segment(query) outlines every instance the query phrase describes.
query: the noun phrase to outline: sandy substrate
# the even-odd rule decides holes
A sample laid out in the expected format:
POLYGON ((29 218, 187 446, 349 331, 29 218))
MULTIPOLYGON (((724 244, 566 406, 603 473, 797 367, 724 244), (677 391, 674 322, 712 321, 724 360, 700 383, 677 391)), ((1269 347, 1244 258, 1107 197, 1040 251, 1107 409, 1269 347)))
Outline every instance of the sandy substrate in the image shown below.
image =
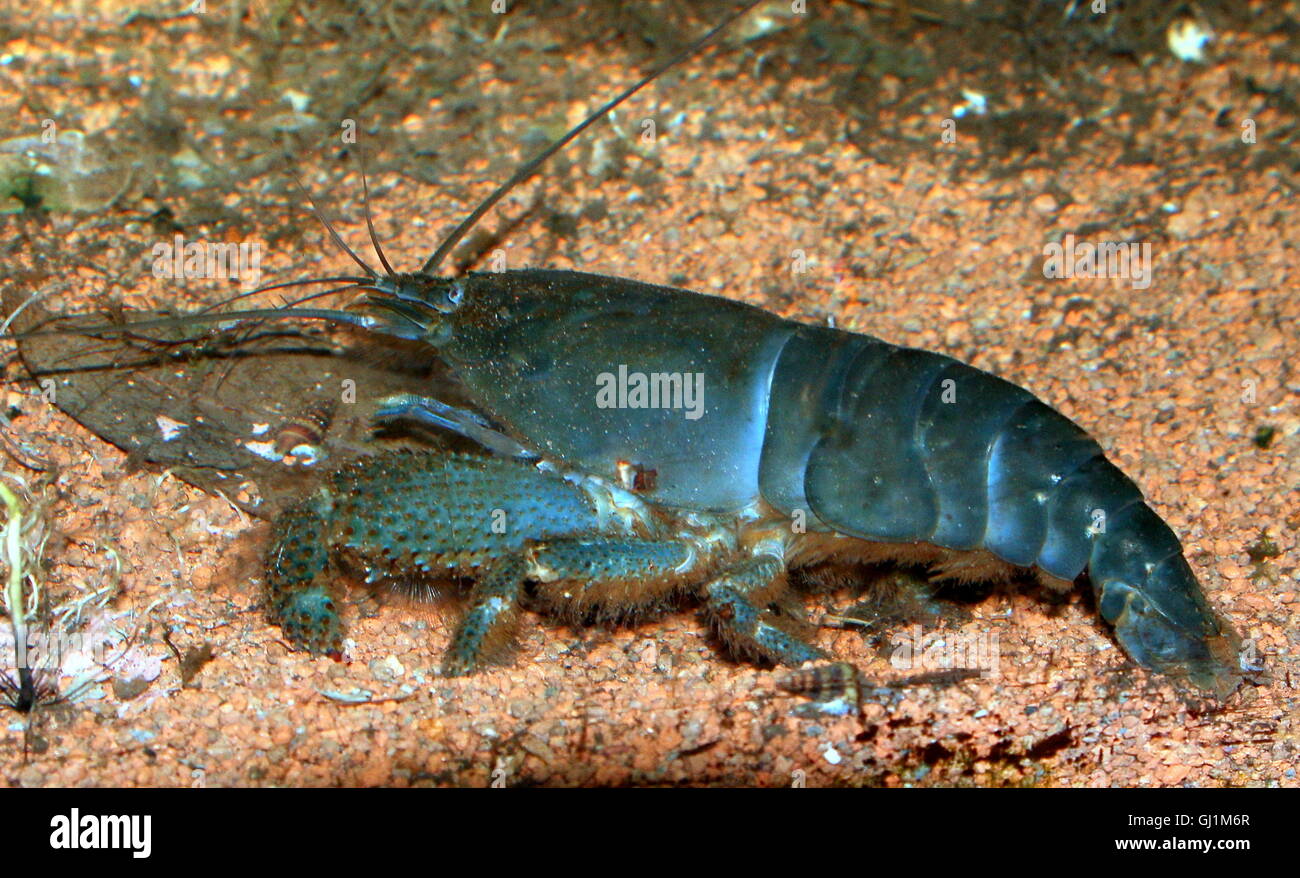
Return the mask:
MULTIPOLYGON (((929 111, 882 119, 890 135, 924 140, 932 150, 893 148, 890 162, 872 160, 844 136, 859 127, 812 63, 793 60, 778 86, 759 70, 801 33, 788 24, 762 50, 734 44, 689 64, 625 110, 552 177, 546 215, 525 218, 503 239, 510 267, 547 264, 692 287, 957 357, 1024 386, 1089 429, 1180 536, 1211 600, 1252 644, 1266 669, 1222 706, 1180 696, 1167 681, 1131 667, 1081 590, 1053 602, 1036 588, 1000 591, 922 633, 996 642, 996 672, 954 684, 914 685, 852 717, 802 717, 769 672, 726 660, 691 608, 632 628, 576 630, 529 615, 516 664, 467 679, 442 679, 435 671, 455 617, 352 593, 345 604, 352 639, 344 663, 289 652, 262 616, 258 554, 267 533, 223 500, 132 463, 43 400, 11 357, 4 377, 11 436, 58 467, 46 492, 55 533, 45 548, 49 592, 62 597, 116 578, 120 591, 82 630, 134 632, 98 684, 29 718, 9 712, 0 745, 0 781, 14 785, 249 785, 736 784, 1141 786, 1296 785, 1300 692, 1296 535, 1300 527, 1300 435, 1295 161, 1296 63, 1282 63, 1289 36, 1220 30, 1200 65, 1152 52, 1142 65, 1102 58, 1089 73, 1102 100, 1088 126, 1063 126, 1036 155, 979 163, 991 117, 956 117, 957 142, 943 144, 941 124, 971 85, 958 65, 937 75, 929 111), (1145 290, 1124 279, 1043 278, 1043 245, 1070 233, 1082 240, 1150 242, 1154 275, 1145 290), (166 633, 180 654, 207 646, 214 656, 184 685, 166 633), (640 118, 658 119, 657 143, 638 146, 640 118), (1117 98, 1139 88, 1159 117, 1117 98), (1244 118, 1256 123, 1257 143, 1241 142, 1244 118), (790 274, 794 250, 807 257, 807 273, 790 274), (1260 558, 1261 532, 1278 546, 1260 558)), ((182 102, 141 115, 149 100, 122 82, 129 71, 152 83, 171 64, 173 88, 233 88, 250 80, 246 40, 181 21, 138 23, 116 53, 81 44, 82 86, 61 86, 78 22, 60 24, 53 46, 19 35, 0 50, 20 57, 1 96, 34 131, 45 114, 108 137, 138 167, 113 208, 0 217, 9 283, 46 291, 51 310, 95 310, 118 298, 139 306, 178 297, 141 259, 173 219, 191 237, 266 241, 268 279, 342 265, 274 172, 223 189, 185 188, 185 155, 239 170, 257 163, 212 134, 216 114, 193 120, 182 102), (140 137, 143 116, 175 120, 185 138, 140 137)), ((394 265, 418 266, 438 236, 532 144, 522 133, 539 117, 552 127, 577 120, 593 102, 577 96, 492 119, 526 83, 491 85, 494 67, 484 60, 455 91, 403 109, 398 133, 371 141, 376 224, 394 265), (421 179, 410 143, 448 143, 421 179), (458 139, 446 130, 456 103, 478 99, 458 139), (497 142, 508 155, 479 162, 497 142)), ((547 55, 554 76, 607 93, 644 59, 615 39, 547 55)), ((298 169, 315 192, 329 192, 349 240, 362 240, 357 178, 318 142, 298 169)), ((822 629, 817 643, 879 684, 916 675, 854 631, 822 629)), ((842 593, 808 599, 812 616, 854 602, 842 593)), ((269 99, 234 119, 254 126, 269 119, 269 99)), ((228 290, 214 283, 182 291, 210 303, 228 290)), ((520 216, 536 189, 507 198, 505 215, 520 216)), ((399 58, 386 72, 389 99, 407 74, 399 58)), ((878 93, 898 93, 906 83, 884 70, 878 93)), ((41 478, 6 458, 4 471, 41 478)), ((1014 111, 989 94, 990 114, 1014 111)))

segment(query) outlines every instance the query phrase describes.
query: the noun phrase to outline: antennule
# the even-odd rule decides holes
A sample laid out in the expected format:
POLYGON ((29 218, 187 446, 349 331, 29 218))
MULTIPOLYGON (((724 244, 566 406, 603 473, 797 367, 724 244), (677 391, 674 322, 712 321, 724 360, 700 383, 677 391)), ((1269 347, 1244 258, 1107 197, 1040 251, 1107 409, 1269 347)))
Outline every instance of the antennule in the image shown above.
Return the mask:
POLYGON ((376 233, 369 204, 369 198, 367 177, 359 145, 356 154, 363 187, 363 210, 372 246, 379 260, 389 277, 393 277, 395 273, 383 251, 376 233))
POLYGON ((288 168, 293 180, 303 194, 309 201, 313 215, 320 221, 335 244, 347 254, 366 274, 369 278, 374 279, 378 277, 378 273, 358 256, 347 244, 336 231, 318 206, 314 198, 294 171, 288 168))

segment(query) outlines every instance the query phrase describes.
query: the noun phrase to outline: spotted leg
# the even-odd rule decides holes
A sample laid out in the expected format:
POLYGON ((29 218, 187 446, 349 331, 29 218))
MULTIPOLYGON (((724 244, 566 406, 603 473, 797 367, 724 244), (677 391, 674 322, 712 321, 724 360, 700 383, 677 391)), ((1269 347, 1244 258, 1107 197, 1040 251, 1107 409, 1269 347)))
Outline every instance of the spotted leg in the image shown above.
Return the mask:
POLYGON ((798 626, 790 616, 774 612, 770 606, 782 590, 784 566, 783 558, 772 555, 760 555, 736 566, 704 585, 701 589, 707 612, 719 635, 733 653, 740 657, 793 666, 825 657, 822 652, 804 641, 797 632, 798 626))
POLYGON ((344 629, 332 596, 325 583, 329 554, 326 538, 326 516, 310 501, 289 509, 277 519, 268 564, 268 617, 273 624, 279 625, 285 638, 294 646, 315 654, 326 654, 339 657, 342 652, 344 629))
POLYGON ((628 539, 564 539, 529 546, 521 553, 496 560, 478 581, 471 592, 469 608, 454 633, 443 664, 444 676, 468 675, 488 663, 506 659, 514 646, 519 616, 518 604, 526 582, 536 582, 539 599, 580 616, 590 609, 650 604, 665 597, 680 583, 694 561, 691 547, 682 542, 628 539))

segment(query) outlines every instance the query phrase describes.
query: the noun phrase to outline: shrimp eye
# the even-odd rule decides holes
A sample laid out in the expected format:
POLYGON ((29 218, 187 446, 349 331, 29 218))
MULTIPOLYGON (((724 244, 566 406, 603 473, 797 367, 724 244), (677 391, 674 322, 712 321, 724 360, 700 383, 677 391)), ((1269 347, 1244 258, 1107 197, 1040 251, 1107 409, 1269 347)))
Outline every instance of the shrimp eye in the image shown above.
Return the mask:
POLYGON ((457 281, 452 283, 442 291, 440 296, 435 297, 434 308, 443 313, 450 313, 456 310, 461 304, 464 298, 464 289, 461 282, 457 281))

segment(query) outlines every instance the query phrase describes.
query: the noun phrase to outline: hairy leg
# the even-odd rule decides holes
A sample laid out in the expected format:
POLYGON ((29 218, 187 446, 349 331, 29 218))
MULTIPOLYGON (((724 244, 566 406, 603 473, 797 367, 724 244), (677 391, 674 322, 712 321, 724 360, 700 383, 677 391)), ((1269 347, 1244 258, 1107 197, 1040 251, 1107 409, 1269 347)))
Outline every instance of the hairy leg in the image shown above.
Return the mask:
POLYGON ((518 621, 518 602, 528 581, 538 582, 540 596, 551 606, 567 608, 579 614, 590 608, 618 604, 650 603, 664 596, 682 581, 678 569, 691 562, 691 547, 677 541, 617 539, 566 539, 530 546, 521 553, 495 561, 479 580, 471 593, 470 606, 457 628, 444 661, 443 673, 449 676, 469 674, 490 662, 501 661, 512 652, 518 621))
POLYGON ((784 559, 773 555, 763 555, 742 562, 704 585, 701 589, 707 613, 721 638, 732 652, 739 657, 795 666, 807 661, 825 658, 824 653, 804 641, 788 616, 779 616, 765 607, 778 595, 780 583, 784 576, 784 559))

